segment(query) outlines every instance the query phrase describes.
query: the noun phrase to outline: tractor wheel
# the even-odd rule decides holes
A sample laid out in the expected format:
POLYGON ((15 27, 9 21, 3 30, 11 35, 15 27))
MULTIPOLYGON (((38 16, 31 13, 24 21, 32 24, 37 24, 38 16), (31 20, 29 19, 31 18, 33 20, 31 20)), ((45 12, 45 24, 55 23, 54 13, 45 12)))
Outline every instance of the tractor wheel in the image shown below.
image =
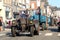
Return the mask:
POLYGON ((32 26, 31 25, 30 32, 31 38, 34 34, 34 27, 32 26))
POLYGON ((34 35, 39 35, 39 33, 36 29, 34 32, 34 35))
POLYGON ((12 27, 11 29, 12 37, 15 37, 16 35, 15 27, 12 27))
POLYGON ((60 32, 60 27, 58 27, 58 31, 60 32))
POLYGON ((19 36, 20 35, 17 31, 16 35, 19 36))

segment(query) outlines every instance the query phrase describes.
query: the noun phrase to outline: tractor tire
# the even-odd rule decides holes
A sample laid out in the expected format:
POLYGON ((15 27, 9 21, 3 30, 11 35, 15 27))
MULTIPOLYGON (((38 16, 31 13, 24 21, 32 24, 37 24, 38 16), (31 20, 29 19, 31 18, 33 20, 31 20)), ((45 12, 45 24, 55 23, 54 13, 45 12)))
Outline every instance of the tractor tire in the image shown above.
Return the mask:
POLYGON ((34 30, 34 35, 39 35, 39 32, 36 30, 34 30))
POLYGON ((32 37, 34 34, 34 28, 35 27, 31 26, 30 31, 30 36, 32 37))
POLYGON ((12 27, 11 29, 12 37, 15 37, 16 35, 15 27, 12 27))
POLYGON ((58 31, 60 32, 60 27, 58 27, 58 31))
POLYGON ((21 34, 17 33, 16 32, 16 36, 19 36, 21 34))
POLYGON ((38 26, 37 30, 35 26, 34 35, 39 35, 39 32, 40 30, 38 26))

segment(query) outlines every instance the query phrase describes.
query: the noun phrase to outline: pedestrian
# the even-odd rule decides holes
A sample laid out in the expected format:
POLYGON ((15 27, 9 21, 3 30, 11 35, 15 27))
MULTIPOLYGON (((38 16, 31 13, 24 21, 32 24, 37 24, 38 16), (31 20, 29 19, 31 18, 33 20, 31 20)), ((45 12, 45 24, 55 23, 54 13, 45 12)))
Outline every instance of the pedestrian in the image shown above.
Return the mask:
POLYGON ((2 22, 3 31, 5 31, 5 24, 6 23, 2 22))
POLYGON ((0 32, 2 29, 2 23, 0 18, 0 32))
POLYGON ((56 27, 57 20, 56 15, 54 18, 54 24, 56 27))

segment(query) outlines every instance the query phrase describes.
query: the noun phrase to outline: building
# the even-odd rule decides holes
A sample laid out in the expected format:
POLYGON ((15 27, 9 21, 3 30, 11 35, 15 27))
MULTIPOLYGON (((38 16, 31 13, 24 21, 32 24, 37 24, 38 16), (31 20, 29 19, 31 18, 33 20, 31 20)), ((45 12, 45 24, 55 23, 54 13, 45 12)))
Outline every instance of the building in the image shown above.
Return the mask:
POLYGON ((54 12, 55 16, 60 17, 60 8, 57 8, 54 12))
POLYGON ((46 15, 47 10, 46 12, 48 4, 47 0, 41 0, 41 1, 40 5, 41 3, 40 7, 42 11, 42 14, 45 14, 46 15))
POLYGON ((26 9, 30 9, 30 0, 26 0, 26 9))
POLYGON ((3 3, 4 3, 5 11, 6 19, 12 18, 12 0, 4 0, 3 3))
POLYGON ((50 6, 52 13, 54 16, 58 16, 55 14, 55 12, 57 9, 58 8, 54 6, 50 6))
MULTIPOLYGON (((5 19, 10 19, 14 18, 14 12, 20 12, 22 10, 30 9, 30 2, 31 0, 26 1, 28 0, 3 0, 2 4, 5 10, 4 9, 5 13, 5 17, 4 15, 5 19)), ((35 0, 34 5, 36 4, 36 1, 37 0, 35 0)), ((34 7, 36 8, 35 5, 34 7)), ((36 5, 36 6, 37 6, 38 5, 36 5)))
POLYGON ((49 18, 52 14, 52 8, 51 10, 50 5, 48 5, 47 8, 47 15, 49 18))
POLYGON ((37 4, 36 0, 30 0, 30 5, 31 9, 37 9, 37 4))
POLYGON ((5 17, 5 7, 3 6, 4 4, 3 5, 3 0, 0 0, 0 16, 1 18, 2 16, 4 23, 6 18, 5 17))
POLYGON ((26 0, 4 0, 3 3, 4 1, 4 6, 6 10, 5 9, 6 17, 7 19, 11 18, 10 19, 14 17, 14 12, 21 12, 19 11, 24 10, 28 7, 25 7, 29 5, 30 4, 26 4, 26 0))

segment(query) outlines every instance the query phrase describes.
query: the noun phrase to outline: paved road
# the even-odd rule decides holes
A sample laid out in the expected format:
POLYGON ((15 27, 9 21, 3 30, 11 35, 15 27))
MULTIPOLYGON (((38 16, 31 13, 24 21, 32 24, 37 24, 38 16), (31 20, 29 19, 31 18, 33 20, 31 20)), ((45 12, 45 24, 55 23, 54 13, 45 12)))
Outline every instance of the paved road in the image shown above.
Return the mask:
POLYGON ((60 40, 60 32, 58 32, 57 27, 49 27, 48 30, 42 31, 40 31, 39 35, 36 35, 32 37, 24 35, 26 34, 25 32, 25 34, 20 36, 12 37, 11 36, 10 30, 6 30, 5 32, 1 32, 0 35, 0 40, 60 40))

